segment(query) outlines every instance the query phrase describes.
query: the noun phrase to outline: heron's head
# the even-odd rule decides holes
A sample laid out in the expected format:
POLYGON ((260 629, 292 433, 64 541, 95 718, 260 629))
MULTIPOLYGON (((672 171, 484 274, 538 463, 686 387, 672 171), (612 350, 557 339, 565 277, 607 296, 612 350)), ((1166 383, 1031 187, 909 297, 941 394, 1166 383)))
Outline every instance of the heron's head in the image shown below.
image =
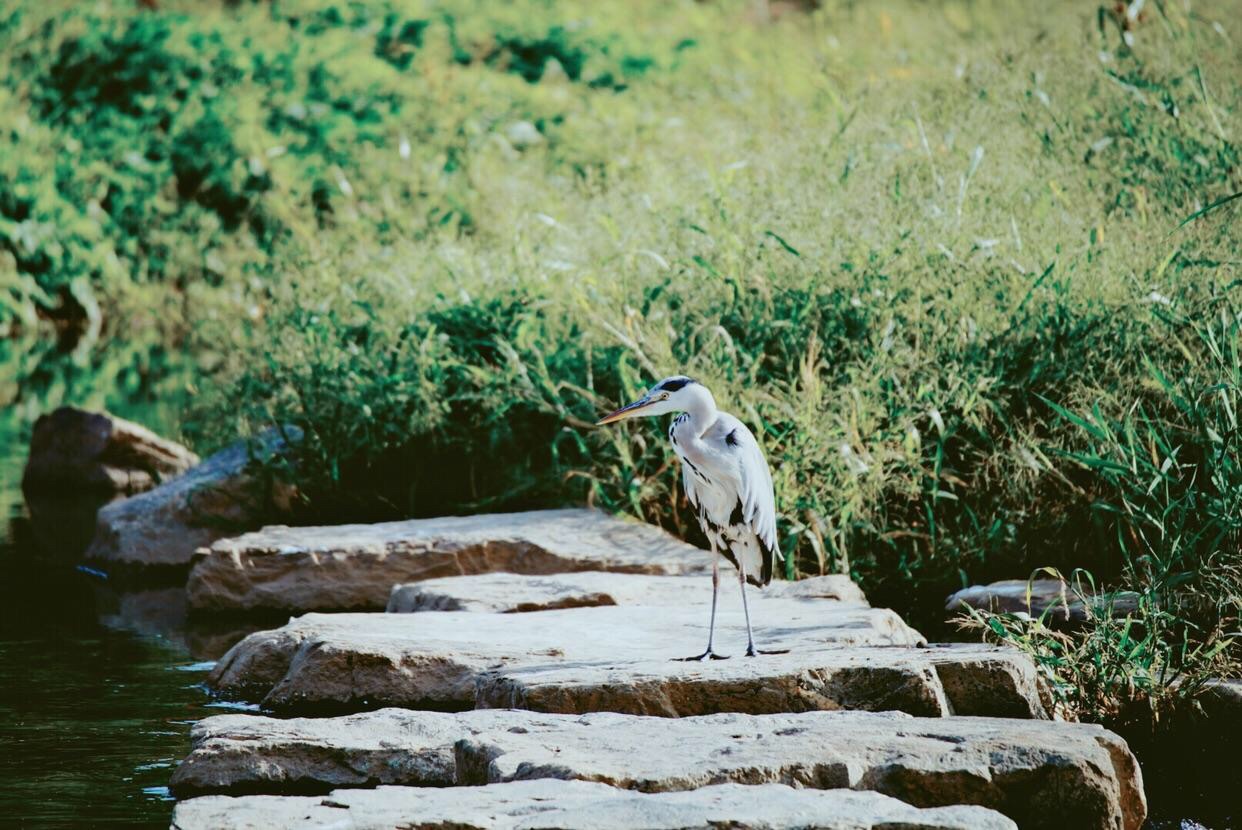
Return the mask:
POLYGON ((706 389, 693 379, 680 375, 666 378, 658 382, 640 399, 609 414, 597 422, 597 426, 609 424, 632 417, 653 416, 667 413, 685 411, 696 397, 706 393, 706 389))

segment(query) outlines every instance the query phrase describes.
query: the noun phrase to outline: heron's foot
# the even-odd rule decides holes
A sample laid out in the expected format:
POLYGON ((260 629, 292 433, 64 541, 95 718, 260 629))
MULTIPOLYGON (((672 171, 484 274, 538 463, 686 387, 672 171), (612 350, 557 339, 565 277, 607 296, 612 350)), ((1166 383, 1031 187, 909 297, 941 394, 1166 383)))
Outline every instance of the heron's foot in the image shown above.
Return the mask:
POLYGON ((753 644, 749 645, 745 656, 749 657, 753 657, 761 655, 772 655, 785 654, 789 653, 790 649, 782 649, 764 650, 756 649, 753 644))
POLYGON ((681 658, 674 658, 674 661, 681 662, 702 662, 708 660, 724 660, 730 658, 726 655, 719 655, 709 648, 701 654, 693 656, 681 658))

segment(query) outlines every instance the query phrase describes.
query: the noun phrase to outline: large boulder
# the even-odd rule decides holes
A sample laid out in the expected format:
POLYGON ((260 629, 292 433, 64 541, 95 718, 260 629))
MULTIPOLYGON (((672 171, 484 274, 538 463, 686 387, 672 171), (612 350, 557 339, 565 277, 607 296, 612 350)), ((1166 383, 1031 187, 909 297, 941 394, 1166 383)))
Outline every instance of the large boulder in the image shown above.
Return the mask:
POLYGON ((223 827, 268 830, 309 827, 348 827, 352 830, 389 830, 393 828, 454 828, 458 830, 514 830, 538 827, 547 830, 697 830, 710 827, 759 827, 775 830, 815 827, 824 830, 1017 830, 1012 820, 978 805, 921 809, 873 792, 797 789, 775 783, 753 787, 728 783, 692 791, 649 794, 623 790, 592 782, 543 779, 490 786, 434 790, 399 787, 334 791, 327 797, 203 797, 180 803, 175 808, 172 825, 175 830, 216 830, 223 827))
POLYGON ((761 715, 723 714, 670 720, 608 713, 579 716, 483 710, 454 714, 387 709, 343 718, 286 720, 244 715, 214 716, 194 726, 192 752, 175 773, 171 787, 179 796, 207 792, 248 793, 325 792, 338 787, 397 784, 422 786, 479 785, 545 778, 586 780, 649 793, 690 790, 723 783, 780 784, 809 789, 874 790, 920 807, 975 803, 1003 812, 1024 828, 1138 829, 1146 813, 1140 771, 1120 738, 1099 726, 997 718, 914 718, 898 713, 831 712, 761 715))
POLYGON ((1048 612, 1049 623, 1071 624, 1084 622, 1091 613, 1097 613, 1111 607, 1115 613, 1126 614, 1137 609, 1138 595, 1133 592, 1121 592, 1114 594, 1094 594, 1057 579, 1037 579, 1033 580, 1004 580, 984 585, 975 585, 959 590, 946 599, 945 609, 950 618, 972 609, 1003 613, 1022 614, 1037 618, 1048 612))
POLYGON ((283 440, 274 432, 268 432, 251 442, 239 442, 215 454, 186 473, 144 493, 105 506, 99 511, 94 538, 84 556, 111 565, 140 565, 183 566, 189 563, 194 551, 228 535, 255 528, 274 515, 285 513, 291 508, 291 492, 286 488, 271 485, 251 473, 253 459, 278 454, 286 450, 283 440))
POLYGON ((104 412, 93 412, 70 407, 62 407, 37 419, 33 429, 28 460, 23 474, 22 487, 27 494, 54 493, 61 498, 71 492, 139 493, 178 476, 199 462, 198 456, 180 444, 164 439, 142 426, 104 412))
MULTIPOLYGON (((391 613, 438 611, 462 611, 511 613, 606 605, 631 605, 664 606, 702 603, 710 590, 709 583, 700 577, 639 575, 588 571, 536 576, 507 573, 495 573, 439 578, 394 586, 386 609, 391 613)), ((776 581, 762 589, 765 597, 796 597, 830 599, 866 605, 865 594, 847 575, 830 575, 795 581, 776 581)))
POLYGON ((289 713, 354 711, 385 706, 448 708, 516 707, 558 712, 614 711, 671 716, 727 711, 759 713, 847 708, 906 711, 920 715, 979 714, 1047 718, 1046 692, 1029 660, 1015 650, 976 645, 941 648, 907 648, 923 641, 891 611, 829 601, 756 598, 752 609, 760 644, 789 650, 748 659, 740 654, 746 639, 737 600, 721 609, 716 642, 722 652, 736 655, 725 661, 689 662, 672 659, 700 650, 706 638, 706 607, 623 606, 568 609, 516 615, 458 612, 399 615, 356 614, 306 615, 277 630, 254 633, 235 646, 216 666, 208 683, 224 696, 260 701, 271 710, 289 713))
POLYGON ((394 585, 445 576, 506 571, 525 574, 550 574, 568 571, 609 571, 640 574, 682 574, 702 571, 711 562, 706 552, 680 541, 657 527, 588 509, 566 509, 321 527, 270 527, 238 537, 216 541, 196 559, 186 588, 192 609, 240 611, 273 610, 294 613, 317 610, 384 610, 394 585))

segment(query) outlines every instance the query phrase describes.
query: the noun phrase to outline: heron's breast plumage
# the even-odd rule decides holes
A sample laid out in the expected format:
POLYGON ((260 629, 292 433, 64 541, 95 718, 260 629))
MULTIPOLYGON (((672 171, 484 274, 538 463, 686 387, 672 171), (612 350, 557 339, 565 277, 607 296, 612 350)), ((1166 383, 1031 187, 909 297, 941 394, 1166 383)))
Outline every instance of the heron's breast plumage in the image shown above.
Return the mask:
POLYGON ((716 549, 740 570, 744 570, 748 580, 757 585, 764 585, 770 580, 772 572, 772 551, 758 535, 741 499, 739 466, 735 454, 740 438, 738 425, 723 421, 715 425, 702 436, 690 436, 689 416, 683 414, 674 420, 669 430, 670 440, 682 466, 684 488, 688 498, 696 510, 702 531, 714 542, 716 549))

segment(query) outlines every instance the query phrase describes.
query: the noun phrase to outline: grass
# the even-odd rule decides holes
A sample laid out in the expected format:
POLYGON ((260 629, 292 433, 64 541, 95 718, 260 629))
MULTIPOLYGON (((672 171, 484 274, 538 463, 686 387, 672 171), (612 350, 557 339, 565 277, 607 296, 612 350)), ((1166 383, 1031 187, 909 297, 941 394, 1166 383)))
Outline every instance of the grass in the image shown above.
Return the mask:
MULTIPOLYGON (((1153 599, 1138 629, 1101 622, 1085 649, 1139 663, 1131 637, 1148 637, 1157 685, 1228 655, 1237 585, 1173 579, 1206 563, 1236 574, 1236 527, 1203 534, 1235 491, 1211 484, 1236 435, 1214 406, 1236 330, 1242 90, 1235 3, 1149 3, 1128 44, 1112 11, 1074 3, 826 3, 814 13, 767 14, 755 3, 384 3, 161 4, 155 13, 124 4, 16 4, 0 18, 0 141, 0 323, 14 337, 125 338, 190 345, 198 365, 190 432, 204 449, 273 424, 297 424, 307 435, 293 473, 317 521, 589 503, 649 519, 695 539, 660 423, 593 430, 595 417, 667 373, 691 373, 756 430, 773 465, 788 575, 850 571, 878 602, 930 622, 955 587, 1047 568, 1088 570, 1109 587, 1138 589, 1153 599), (1196 593, 1211 597, 1205 616, 1181 618, 1196 593), (1224 442, 1193 425, 1190 400, 1224 442), (1175 514, 1176 535, 1154 519, 1175 514)), ((999 619, 999 636, 1053 650, 1057 635, 999 619)), ((1106 714, 1083 679, 1082 713, 1106 714)), ((1078 684, 1083 673, 1045 661, 1051 675, 1078 684)))
POLYGON ((1188 350, 1180 376, 1171 379, 1155 362, 1146 366, 1152 395, 1137 401, 1120 416, 1110 417, 1097 408, 1078 414, 1049 403, 1059 416, 1082 433, 1083 449, 1059 453, 1078 471, 1089 473, 1090 501, 1098 527, 1107 531, 1124 563, 1115 581, 1138 594, 1136 609, 1121 611, 1089 572, 1077 571, 1066 580, 1082 598, 1103 594, 1103 604, 1087 604, 1088 622, 1080 628, 1062 632, 1051 627, 1052 608, 1034 620, 1023 615, 970 612, 962 626, 1027 651, 1047 674, 1068 715, 1126 726, 1156 724, 1188 706, 1212 677, 1237 676, 1241 667, 1235 643, 1242 623, 1242 562, 1236 554, 1242 541, 1242 433, 1238 428, 1238 406, 1242 390, 1242 357, 1238 352, 1239 317, 1237 305, 1221 300, 1207 317, 1193 324, 1198 354, 1188 350))

